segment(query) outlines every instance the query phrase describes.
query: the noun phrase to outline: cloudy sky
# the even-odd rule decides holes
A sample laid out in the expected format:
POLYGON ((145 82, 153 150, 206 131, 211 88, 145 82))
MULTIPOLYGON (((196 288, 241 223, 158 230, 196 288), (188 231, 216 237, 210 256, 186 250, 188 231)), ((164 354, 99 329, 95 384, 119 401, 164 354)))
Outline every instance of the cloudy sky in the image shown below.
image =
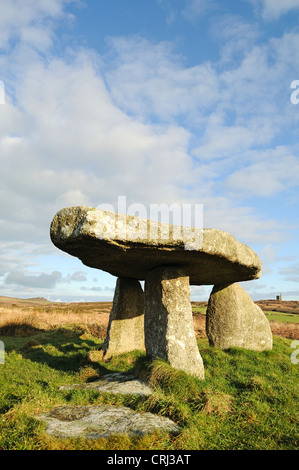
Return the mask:
MULTIPOLYGON (((24 298, 42 296, 50 300, 74 301, 112 299, 116 279, 103 272, 85 267, 80 261, 61 252, 52 245, 49 236, 50 223, 56 212, 65 206, 111 204, 117 208, 118 196, 126 196, 128 204, 177 203, 204 204, 204 226, 228 231, 258 252, 263 264, 263 278, 243 285, 255 300, 274 297, 281 292, 284 299, 299 299, 299 225, 298 221, 299 185, 299 0, 114 0, 0 0, 0 156, 1 162, 0 211, 0 295, 24 298)), ((207 300, 211 286, 192 288, 192 299, 207 300)))

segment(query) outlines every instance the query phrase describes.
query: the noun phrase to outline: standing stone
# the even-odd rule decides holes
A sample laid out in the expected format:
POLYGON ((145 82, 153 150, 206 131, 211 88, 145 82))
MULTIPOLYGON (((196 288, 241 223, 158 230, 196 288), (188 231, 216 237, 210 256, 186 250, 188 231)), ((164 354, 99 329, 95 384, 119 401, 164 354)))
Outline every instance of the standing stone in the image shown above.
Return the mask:
POLYGON ((116 285, 113 302, 113 306, 110 315, 106 338, 103 345, 104 353, 104 358, 107 359, 113 356, 135 350, 145 350, 144 341, 144 293, 139 281, 127 278, 118 278, 116 285))
POLYGON ((145 345, 147 355, 161 358, 169 362, 174 368, 179 369, 203 379, 204 377, 204 368, 202 359, 199 352, 194 331, 192 315, 192 309, 190 301, 190 293, 189 278, 182 269, 175 267, 159 267, 149 272, 146 279, 145 286, 145 345))
POLYGON ((214 286, 209 301, 206 316, 206 330, 210 345, 223 349, 227 349, 231 347, 238 347, 257 351, 272 350, 272 335, 269 323, 263 312, 252 300, 245 290, 239 284, 235 283, 214 286))

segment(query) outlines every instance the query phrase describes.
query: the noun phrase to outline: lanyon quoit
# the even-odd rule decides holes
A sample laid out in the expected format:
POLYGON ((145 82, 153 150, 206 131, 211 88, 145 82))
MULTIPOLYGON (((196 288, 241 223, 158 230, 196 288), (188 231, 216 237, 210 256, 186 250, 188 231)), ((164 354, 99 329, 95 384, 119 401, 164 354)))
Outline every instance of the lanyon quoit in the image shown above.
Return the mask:
POLYGON ((117 277, 115 293, 106 337, 103 347, 104 358, 138 349, 145 350, 148 356, 161 358, 169 362, 173 367, 204 379, 204 366, 194 333, 190 297, 190 285, 213 285, 206 316, 207 335, 211 346, 227 349, 234 346, 261 351, 272 349, 272 335, 268 321, 261 309, 257 307, 238 282, 261 278, 261 261, 252 249, 236 240, 231 234, 218 230, 177 226, 85 206, 63 208, 53 219, 50 231, 51 239, 56 247, 80 259, 84 265, 105 271, 117 277), (144 292, 139 281, 145 281, 144 292), (152 229, 157 236, 151 237, 152 229))

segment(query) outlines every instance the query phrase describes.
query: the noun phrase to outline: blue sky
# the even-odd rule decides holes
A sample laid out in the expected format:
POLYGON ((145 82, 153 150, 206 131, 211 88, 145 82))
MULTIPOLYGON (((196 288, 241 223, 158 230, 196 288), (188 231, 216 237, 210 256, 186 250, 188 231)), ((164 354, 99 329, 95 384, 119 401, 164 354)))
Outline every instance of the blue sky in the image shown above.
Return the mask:
MULTIPOLYGON (((273 298, 281 292, 283 299, 299 300, 299 226, 298 222, 299 146, 298 140, 299 104, 294 104, 292 82, 299 79, 299 0, 225 0, 39 0, 0 0, 0 80, 5 86, 5 104, 0 104, 0 157, 1 161, 0 214, 0 295, 25 298, 43 296, 51 300, 74 301, 112 299, 116 279, 106 273, 85 267, 80 261, 57 250, 49 240, 49 226, 56 212, 65 206, 111 204, 116 207, 118 196, 126 196, 128 204, 177 203, 204 204, 204 226, 228 231, 258 252, 263 264, 262 279, 242 284, 254 300, 273 298)), ((192 300, 207 300, 212 286, 193 286, 192 300)))

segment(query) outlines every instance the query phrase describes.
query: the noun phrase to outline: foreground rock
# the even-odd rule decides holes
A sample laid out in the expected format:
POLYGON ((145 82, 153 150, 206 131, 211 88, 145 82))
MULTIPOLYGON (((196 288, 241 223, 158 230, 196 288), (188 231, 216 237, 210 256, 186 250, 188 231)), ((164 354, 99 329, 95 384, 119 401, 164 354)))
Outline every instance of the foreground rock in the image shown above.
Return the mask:
POLYGON ((110 315, 106 339, 103 346, 104 354, 104 359, 108 359, 116 354, 120 354, 136 350, 145 350, 144 341, 144 295, 140 282, 134 279, 122 278, 118 278, 114 295, 113 306, 110 315))
POLYGON ((46 423, 46 432, 51 435, 58 438, 84 438, 89 439, 106 438, 112 435, 125 434, 134 437, 142 436, 153 432, 157 430, 164 430, 176 434, 181 430, 174 422, 167 418, 154 415, 150 413, 138 413, 126 407, 119 407, 107 405, 88 406, 60 406, 53 409, 49 412, 33 416, 37 419, 46 423))
POLYGON ((210 345, 223 349, 227 349, 231 347, 238 347, 257 351, 272 350, 272 335, 269 323, 264 313, 252 300, 245 290, 239 285, 235 283, 230 285, 222 285, 214 286, 210 297, 206 314, 206 331, 210 345))
POLYGON ((149 272, 146 279, 145 298, 146 311, 145 320, 145 345, 147 355, 154 357, 160 357, 167 361, 175 368, 189 373, 202 379, 204 378, 204 369, 203 362, 198 349, 193 324, 192 309, 190 301, 190 293, 189 278, 185 274, 183 270, 173 267, 156 268, 149 272))
POLYGON ((183 268, 190 279, 190 285, 213 285, 225 282, 230 283, 259 278, 261 274, 261 263, 259 257, 247 246, 237 241, 231 234, 213 229, 198 229, 194 230, 151 221, 132 216, 128 216, 83 206, 66 208, 58 212, 52 222, 50 232, 52 242, 60 249, 78 258, 87 266, 103 270, 117 277, 126 277, 144 281, 149 271, 160 266, 174 265, 183 268))

